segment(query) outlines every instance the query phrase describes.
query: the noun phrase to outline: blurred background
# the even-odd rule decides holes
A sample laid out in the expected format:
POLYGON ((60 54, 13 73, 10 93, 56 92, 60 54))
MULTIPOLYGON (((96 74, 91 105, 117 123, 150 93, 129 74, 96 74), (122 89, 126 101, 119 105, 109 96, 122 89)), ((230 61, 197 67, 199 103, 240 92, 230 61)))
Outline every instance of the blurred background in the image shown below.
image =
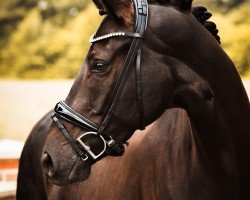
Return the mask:
MULTIPOLYGON (((97 10, 90 0, 0 0, 0 139, 6 137, 19 140, 25 140, 31 128, 37 120, 51 108, 52 108, 55 102, 65 97, 69 89, 73 79, 81 66, 89 47, 88 40, 90 36, 97 28, 101 20, 97 10), (66 79, 70 81, 62 81, 66 79)), ((193 5, 205 5, 213 15, 211 19, 217 24, 223 47, 234 62, 240 74, 245 79, 250 76, 250 0, 194 0, 193 5)))
MULTIPOLYGON (((101 19, 96 9, 90 0, 0 0, 0 190, 1 188, 1 180, 6 179, 7 175, 1 175, 1 170, 6 172, 6 164, 1 163, 1 159, 18 159, 23 144, 34 124, 60 100, 65 98, 82 63, 89 47, 88 39, 98 26, 101 19)), ((242 77, 247 88, 250 91, 250 54, 250 0, 194 0, 193 4, 206 6, 213 15, 211 20, 217 24, 223 47, 234 62, 238 71, 242 77)))
MULTIPOLYGON (((0 0, 0 7, 0 78, 25 79, 66 79, 75 77, 87 51, 89 45, 88 41, 89 37, 96 29, 101 19, 97 11, 90 0, 0 0)), ((243 76, 248 74, 250 62, 249 58, 250 44, 250 16, 249 18, 250 7, 249 0, 193 0, 194 5, 205 5, 213 14, 212 20, 216 23, 220 32, 223 47, 235 63, 239 71, 243 76)))

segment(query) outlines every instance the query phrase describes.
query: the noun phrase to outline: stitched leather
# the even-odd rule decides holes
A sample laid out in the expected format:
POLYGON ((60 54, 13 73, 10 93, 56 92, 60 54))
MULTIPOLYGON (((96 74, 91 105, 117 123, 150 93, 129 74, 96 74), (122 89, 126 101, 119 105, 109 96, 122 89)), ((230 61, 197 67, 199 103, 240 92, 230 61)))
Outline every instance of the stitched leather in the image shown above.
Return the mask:
POLYGON ((87 129, 88 130, 97 131, 99 127, 99 125, 91 121, 85 117, 81 115, 74 110, 65 103, 66 102, 60 101, 61 102, 57 103, 54 109, 54 111, 61 117, 59 118, 64 118, 64 119, 73 123, 77 125, 87 129))

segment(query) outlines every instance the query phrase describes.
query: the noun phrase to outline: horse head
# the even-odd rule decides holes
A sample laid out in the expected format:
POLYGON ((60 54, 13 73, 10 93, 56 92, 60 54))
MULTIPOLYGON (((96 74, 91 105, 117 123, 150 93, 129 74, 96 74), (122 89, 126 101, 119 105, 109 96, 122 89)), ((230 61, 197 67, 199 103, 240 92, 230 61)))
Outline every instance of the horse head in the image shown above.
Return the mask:
MULTIPOLYGON (((97 31, 90 40, 92 44, 81 69, 65 101, 57 104, 55 108, 55 113, 52 117, 54 122, 51 127, 46 140, 42 162, 49 179, 55 184, 63 185, 87 179, 90 173, 92 164, 108 155, 121 156, 124 152, 124 145, 136 129, 143 129, 147 125, 158 119, 167 108, 180 107, 187 110, 191 118, 195 121, 194 125, 204 126, 204 131, 211 131, 211 124, 216 124, 216 105, 222 101, 214 99, 221 90, 212 79, 214 75, 210 65, 233 65, 215 39, 194 16, 191 11, 191 1, 171 1, 166 3, 152 2, 148 6, 146 1, 112 0, 93 0, 99 10, 100 14, 106 15, 97 31), (220 63, 214 64, 212 57, 220 63)), ((201 141, 211 142, 211 138, 205 137, 201 141)), ((204 149, 210 149, 205 145, 204 149)))

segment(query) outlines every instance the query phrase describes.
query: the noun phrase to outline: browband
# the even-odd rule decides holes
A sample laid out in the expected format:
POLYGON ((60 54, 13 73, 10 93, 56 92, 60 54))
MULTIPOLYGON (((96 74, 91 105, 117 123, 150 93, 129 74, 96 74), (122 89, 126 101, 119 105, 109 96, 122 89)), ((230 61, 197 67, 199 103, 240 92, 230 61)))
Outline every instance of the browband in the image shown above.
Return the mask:
POLYGON ((125 37, 141 38, 142 38, 142 35, 139 33, 122 32, 121 32, 116 32, 112 33, 100 36, 101 37, 95 37, 95 33, 90 37, 89 41, 90 43, 94 43, 102 40, 108 39, 112 37, 120 37, 118 36, 125 37))

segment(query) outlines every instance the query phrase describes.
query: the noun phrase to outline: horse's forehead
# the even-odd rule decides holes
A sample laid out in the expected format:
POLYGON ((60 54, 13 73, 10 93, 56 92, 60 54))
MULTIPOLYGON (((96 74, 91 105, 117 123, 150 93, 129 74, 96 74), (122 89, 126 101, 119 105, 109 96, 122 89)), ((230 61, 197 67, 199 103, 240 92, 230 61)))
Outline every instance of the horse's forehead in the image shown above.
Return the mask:
POLYGON ((111 15, 107 15, 103 20, 100 25, 98 29, 97 28, 96 36, 99 36, 113 32, 118 32, 122 31, 127 32, 132 32, 133 30, 133 25, 129 26, 129 27, 124 24, 121 19, 116 19, 112 16, 111 15))
POLYGON ((98 29, 97 28, 96 36, 100 36, 108 33, 116 31, 118 28, 118 26, 110 16, 106 16, 101 23, 98 29))
MULTIPOLYGON (((124 44, 130 41, 132 39, 128 38, 116 37, 118 38, 113 38, 108 40, 94 43, 91 47, 89 52, 89 56, 90 58, 95 57, 99 55, 103 55, 100 57, 105 57, 105 54, 110 54, 116 49, 117 49, 124 44)), ((97 30, 96 34, 95 32, 95 37, 99 37, 104 35, 116 32, 132 32, 133 30, 133 26, 132 28, 124 26, 123 25, 116 22, 112 17, 108 16, 102 21, 102 22, 97 30)))

